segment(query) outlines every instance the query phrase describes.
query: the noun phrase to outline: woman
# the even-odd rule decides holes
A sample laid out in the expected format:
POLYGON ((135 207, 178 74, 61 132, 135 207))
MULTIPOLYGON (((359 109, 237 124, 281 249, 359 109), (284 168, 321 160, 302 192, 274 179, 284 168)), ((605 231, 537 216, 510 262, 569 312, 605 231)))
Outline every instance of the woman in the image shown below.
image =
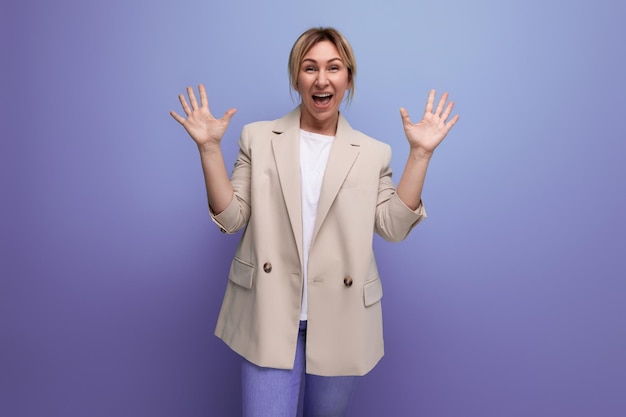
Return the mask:
POLYGON ((390 241, 402 241, 416 224, 426 216, 420 199, 428 163, 435 149, 459 118, 450 116, 453 106, 445 92, 435 108, 435 90, 430 92, 422 120, 414 124, 404 108, 400 112, 410 150, 406 166, 396 189, 391 180, 391 147, 352 129, 338 110, 345 96, 353 97, 356 63, 352 49, 344 37, 333 28, 313 28, 303 33, 294 44, 289 57, 290 84, 301 97, 301 105, 281 119, 250 124, 244 126, 239 143, 240 150, 230 181, 226 171, 221 150, 221 140, 236 109, 230 109, 218 120, 210 114, 205 88, 199 85, 200 101, 198 105, 192 88, 187 88, 189 105, 183 95, 178 96, 187 118, 170 113, 186 129, 199 148, 205 179, 211 218, 225 234, 245 228, 230 269, 228 283, 215 334, 244 358, 242 374, 244 416, 295 416, 302 381, 304 386, 304 408, 306 416, 344 416, 356 378, 370 371, 383 355, 383 341, 381 307, 382 288, 372 248, 373 231, 390 241))

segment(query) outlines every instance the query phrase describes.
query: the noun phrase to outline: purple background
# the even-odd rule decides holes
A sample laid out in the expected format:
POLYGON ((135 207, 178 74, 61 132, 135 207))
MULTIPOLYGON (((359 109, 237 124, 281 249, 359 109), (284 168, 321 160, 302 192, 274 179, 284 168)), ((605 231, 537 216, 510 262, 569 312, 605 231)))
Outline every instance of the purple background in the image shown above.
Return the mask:
POLYGON ((356 100, 345 112, 354 127, 393 145, 396 181, 408 153, 397 109, 403 105, 418 119, 429 88, 450 91, 461 119, 432 161, 424 196, 430 217, 402 244, 375 242, 384 283, 386 357, 360 384, 350 416, 507 417, 620 417, 626 415, 626 221, 626 147, 623 126, 626 93, 624 51, 626 6, 614 1, 387 1, 374 5, 364 1, 179 2, 57 0, 4 3, 1 14, 1 147, 0 415, 9 417, 138 416, 239 416, 239 359, 212 334, 237 238, 222 236, 208 219, 200 163, 194 144, 167 112, 179 108, 176 96, 189 84, 205 83, 216 115, 235 105, 239 110, 223 143, 228 166, 234 162, 238 133, 245 122, 279 117, 295 106, 287 91, 286 58, 296 36, 311 25, 336 25, 351 40, 359 63, 356 100))

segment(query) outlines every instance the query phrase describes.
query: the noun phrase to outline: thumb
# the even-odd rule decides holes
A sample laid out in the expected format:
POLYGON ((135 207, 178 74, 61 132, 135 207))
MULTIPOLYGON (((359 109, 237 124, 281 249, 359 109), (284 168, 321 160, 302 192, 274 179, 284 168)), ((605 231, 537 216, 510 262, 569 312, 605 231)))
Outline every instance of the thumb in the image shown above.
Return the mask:
POLYGON ((230 108, 222 117, 221 120, 229 124, 232 118, 237 111, 238 110, 234 108, 230 108))
POLYGON ((408 112, 405 108, 401 107, 400 110, 400 114, 404 125, 411 124, 411 121, 408 112))

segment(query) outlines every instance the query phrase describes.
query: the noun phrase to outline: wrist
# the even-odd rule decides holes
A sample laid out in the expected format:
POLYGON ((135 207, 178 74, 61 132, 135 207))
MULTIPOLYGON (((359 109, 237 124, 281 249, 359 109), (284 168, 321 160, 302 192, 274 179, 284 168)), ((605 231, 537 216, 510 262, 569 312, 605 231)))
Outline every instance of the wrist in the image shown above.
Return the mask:
POLYGON ((217 152, 221 152, 220 144, 218 143, 205 143, 203 144, 198 144, 198 149, 201 154, 213 154, 217 152))
POLYGON ((414 159, 422 160, 426 160, 426 161, 430 160, 433 154, 433 151, 428 151, 424 149, 419 147, 414 147, 416 148, 411 147, 409 154, 410 157, 414 159))

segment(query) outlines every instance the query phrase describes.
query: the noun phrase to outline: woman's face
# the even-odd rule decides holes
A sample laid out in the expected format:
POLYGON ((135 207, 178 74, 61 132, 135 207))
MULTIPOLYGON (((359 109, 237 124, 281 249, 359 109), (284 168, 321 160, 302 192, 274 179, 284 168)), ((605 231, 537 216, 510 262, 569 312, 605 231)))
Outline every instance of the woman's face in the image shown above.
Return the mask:
POLYGON ((350 87, 347 65, 342 60, 336 47, 329 41, 321 41, 313 46, 305 55, 301 63, 297 78, 297 90, 301 96, 302 103, 301 108, 301 128, 311 132, 331 135, 335 135, 338 116, 338 110, 346 92, 350 87))

